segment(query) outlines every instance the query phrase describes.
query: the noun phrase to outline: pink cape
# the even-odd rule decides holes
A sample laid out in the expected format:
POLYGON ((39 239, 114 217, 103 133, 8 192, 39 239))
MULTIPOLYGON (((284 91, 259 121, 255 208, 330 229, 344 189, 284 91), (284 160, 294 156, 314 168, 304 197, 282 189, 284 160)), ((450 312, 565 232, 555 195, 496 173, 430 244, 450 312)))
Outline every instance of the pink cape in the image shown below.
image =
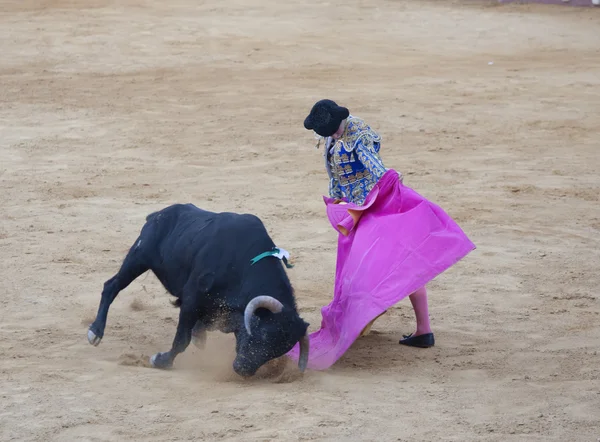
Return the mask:
MULTIPOLYGON (((372 320, 455 264, 473 250, 475 246, 456 223, 443 210, 400 182, 398 172, 389 169, 369 194, 363 206, 351 204, 337 204, 333 199, 324 197, 328 217, 334 229, 339 232, 334 297, 330 304, 322 308, 322 318, 321 329, 311 334, 308 369, 324 370, 332 366, 347 350, 372 320)), ((297 344, 287 355, 295 360, 299 359, 299 349, 297 344)))

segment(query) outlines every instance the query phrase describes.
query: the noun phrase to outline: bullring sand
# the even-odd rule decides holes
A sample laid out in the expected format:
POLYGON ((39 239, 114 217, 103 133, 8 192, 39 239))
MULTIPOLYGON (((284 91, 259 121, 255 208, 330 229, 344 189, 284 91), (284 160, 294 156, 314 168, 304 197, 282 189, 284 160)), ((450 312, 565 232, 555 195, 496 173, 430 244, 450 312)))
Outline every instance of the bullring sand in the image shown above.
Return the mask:
POLYGON ((136 0, 6 1, 0 2, 0 281, 0 441, 326 440, 405 441, 596 441, 600 436, 600 240, 600 9, 495 4, 482 2, 385 0, 340 2, 253 0, 136 0), (298 376, 292 365, 274 376, 242 381, 232 374, 233 337, 211 333, 205 352, 191 346, 170 372, 147 368, 146 356, 170 348, 178 314, 153 274, 143 275, 117 298, 110 313, 105 338, 97 349, 86 343, 86 328, 96 313, 103 282, 113 275, 149 213, 174 202, 190 202, 207 209, 253 212, 262 218, 278 244, 291 252, 296 265, 290 272, 303 317, 318 329, 320 309, 332 297, 336 236, 327 221, 321 197, 328 187, 322 157, 301 122, 315 100, 332 97, 369 122, 383 135, 383 161, 404 173, 406 183, 448 210, 479 248, 430 284, 431 313, 437 346, 426 351, 398 346, 400 335, 414 330, 413 312, 407 299, 392 309, 331 370, 298 376))

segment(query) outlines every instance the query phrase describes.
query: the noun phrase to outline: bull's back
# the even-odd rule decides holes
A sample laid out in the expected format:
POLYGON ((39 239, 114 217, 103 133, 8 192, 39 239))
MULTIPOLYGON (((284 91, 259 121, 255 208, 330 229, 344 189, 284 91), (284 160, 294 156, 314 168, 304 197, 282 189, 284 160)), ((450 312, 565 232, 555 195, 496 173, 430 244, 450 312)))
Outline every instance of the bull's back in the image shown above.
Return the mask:
POLYGON ((170 242, 177 238, 185 237, 189 238, 208 236, 206 240, 213 239, 218 241, 249 232, 254 232, 258 234, 267 234, 263 223, 257 216, 250 214, 242 214, 231 212, 213 212, 202 209, 188 202, 188 204, 174 204, 147 216, 145 224, 153 226, 161 238, 170 242))
POLYGON ((147 241, 152 259, 152 269, 166 286, 172 286, 176 292, 182 281, 186 281, 192 272, 203 272, 207 270, 223 274, 229 272, 228 276, 236 276, 231 273, 245 265, 254 255, 248 258, 247 254, 258 254, 270 249, 273 245, 261 220, 256 215, 227 212, 216 213, 201 209, 192 204, 175 204, 148 215, 142 236, 147 241))
POLYGON ((175 225, 181 216, 193 216, 199 219, 208 218, 215 213, 201 209, 190 203, 185 204, 174 204, 152 213, 146 217, 146 223, 154 222, 158 224, 171 225, 175 225))

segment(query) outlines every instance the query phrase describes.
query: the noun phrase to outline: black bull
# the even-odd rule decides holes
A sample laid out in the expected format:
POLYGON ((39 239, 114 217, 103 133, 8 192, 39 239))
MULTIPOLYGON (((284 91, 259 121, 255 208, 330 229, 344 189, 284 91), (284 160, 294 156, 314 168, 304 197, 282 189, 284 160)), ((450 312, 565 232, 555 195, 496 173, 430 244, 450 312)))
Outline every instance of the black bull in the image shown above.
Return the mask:
POLYGON ((176 334, 170 351, 154 354, 150 359, 152 366, 159 368, 170 368, 177 355, 185 351, 194 334, 194 343, 199 346, 204 342, 206 331, 216 329, 226 333, 234 333, 236 338, 236 357, 233 364, 234 371, 242 376, 252 376, 264 364, 289 352, 300 341, 301 354, 298 365, 302 372, 306 368, 308 357, 307 323, 297 313, 293 289, 282 264, 276 257, 267 257, 252 264, 251 260, 261 253, 272 250, 275 246, 260 219, 251 214, 215 213, 202 210, 191 204, 176 204, 149 215, 138 237, 126 256, 117 274, 105 282, 97 315, 88 332, 88 341, 94 346, 98 345, 103 337, 109 308, 117 295, 139 276, 149 270, 153 272, 169 293, 177 298, 174 303, 180 310, 176 334))

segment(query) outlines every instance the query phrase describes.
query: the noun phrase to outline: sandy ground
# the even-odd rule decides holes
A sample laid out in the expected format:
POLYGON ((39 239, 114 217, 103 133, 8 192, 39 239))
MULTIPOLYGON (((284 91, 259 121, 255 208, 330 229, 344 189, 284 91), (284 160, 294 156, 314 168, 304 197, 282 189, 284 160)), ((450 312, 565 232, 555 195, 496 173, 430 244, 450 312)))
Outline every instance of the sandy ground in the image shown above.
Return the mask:
POLYGON ((26 441, 316 440, 415 441, 596 441, 600 436, 600 178, 600 9, 502 5, 451 1, 319 1, 233 0, 7 1, 0 2, 0 281, 0 439, 26 441), (325 217, 321 196, 328 188, 322 158, 301 122, 315 100, 325 97, 335 99, 369 121, 384 136, 383 160, 406 175, 406 183, 445 208, 477 244, 478 250, 430 284, 431 315, 438 346, 428 351, 401 347, 396 341, 415 327, 409 301, 404 301, 375 323, 372 334, 359 340, 332 370, 296 376, 293 366, 278 377, 243 381, 232 375, 233 337, 213 333, 204 352, 191 346, 168 372, 143 367, 146 356, 170 348, 178 312, 152 273, 138 278, 113 304, 103 342, 97 349, 87 344, 86 329, 96 312, 103 282, 114 274, 149 212, 175 202, 192 202, 207 209, 250 211, 262 217, 278 244, 292 252, 297 267, 290 271, 303 315, 315 330, 332 293, 336 238, 325 217))

